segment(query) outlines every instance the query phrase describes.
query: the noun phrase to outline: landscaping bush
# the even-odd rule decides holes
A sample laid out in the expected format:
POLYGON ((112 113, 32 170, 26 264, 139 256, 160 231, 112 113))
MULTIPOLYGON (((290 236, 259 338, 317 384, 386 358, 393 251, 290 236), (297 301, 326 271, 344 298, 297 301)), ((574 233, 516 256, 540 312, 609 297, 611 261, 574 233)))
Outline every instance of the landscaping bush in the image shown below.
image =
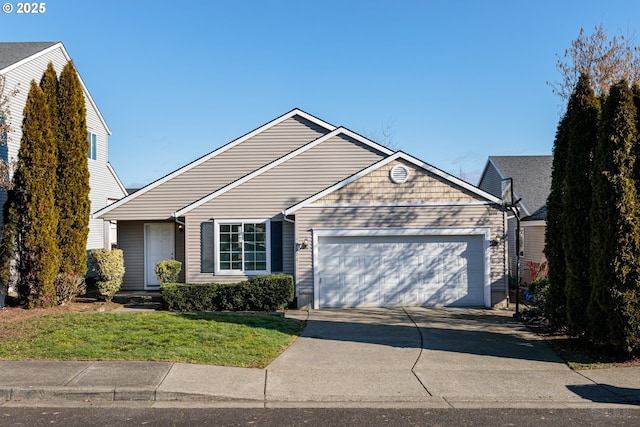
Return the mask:
POLYGON ((71 273, 58 273, 55 284, 58 304, 63 305, 71 301, 76 296, 84 293, 86 289, 85 278, 83 275, 71 273))
POLYGON ((247 281, 233 284, 191 284, 163 283, 160 289, 167 308, 176 311, 273 311, 285 307, 293 301, 294 293, 293 276, 282 274, 257 276, 247 281))
POLYGON ((110 301, 118 291, 122 285, 125 270, 124 266, 123 253, 121 249, 115 249, 109 250, 101 249, 91 250, 90 255, 92 259, 92 269, 97 275, 96 282, 96 286, 99 293, 106 301, 110 301))
POLYGON ((175 260, 163 260, 156 264, 155 272, 158 279, 160 283, 175 283, 178 281, 178 277, 181 270, 182 262, 175 260))

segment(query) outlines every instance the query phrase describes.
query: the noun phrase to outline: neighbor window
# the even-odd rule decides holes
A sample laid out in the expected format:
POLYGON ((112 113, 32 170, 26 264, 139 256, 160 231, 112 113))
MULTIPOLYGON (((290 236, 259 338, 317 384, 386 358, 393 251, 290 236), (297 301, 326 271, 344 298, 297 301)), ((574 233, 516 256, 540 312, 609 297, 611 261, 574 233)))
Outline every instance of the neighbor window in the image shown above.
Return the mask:
POLYGON ((88 159, 96 160, 97 158, 97 135, 93 133, 89 132, 88 135, 88 140, 89 144, 88 151, 87 155, 88 159))
POLYGON ((270 271, 270 229, 268 220, 225 221, 221 220, 215 222, 217 259, 216 268, 216 273, 265 273, 270 271))

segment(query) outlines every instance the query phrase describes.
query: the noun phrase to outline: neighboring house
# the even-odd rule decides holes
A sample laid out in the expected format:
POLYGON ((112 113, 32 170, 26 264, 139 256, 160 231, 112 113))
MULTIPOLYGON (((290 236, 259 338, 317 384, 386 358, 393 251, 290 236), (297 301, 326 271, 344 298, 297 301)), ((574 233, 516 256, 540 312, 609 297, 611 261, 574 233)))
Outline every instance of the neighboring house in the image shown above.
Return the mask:
POLYGON ((188 283, 236 282, 258 274, 282 272, 294 275, 297 307, 409 306, 413 305, 492 306, 506 302, 505 245, 500 245, 494 237, 504 235, 506 218, 498 198, 403 152, 394 152, 347 129, 334 126, 300 110, 295 109, 179 169, 94 214, 95 218, 118 221, 118 243, 124 253, 126 270, 123 290, 159 289, 154 270, 156 261, 173 258, 183 262, 182 280, 188 283))
MULTIPOLYGON (((530 283, 531 274, 527 266, 528 262, 540 263, 545 259, 544 254, 546 223, 546 201, 550 190, 553 155, 542 155, 538 156, 490 156, 483 171, 478 186, 482 189, 500 198, 501 192, 501 180, 505 178, 513 178, 514 200, 521 199, 517 206, 519 210, 521 221, 521 277, 523 283, 530 283)), ((513 215, 508 219, 509 271, 510 277, 515 277, 516 260, 515 245, 516 221, 513 215)))
MULTIPOLYGON (((16 88, 20 91, 10 100, 12 132, 9 136, 8 142, 1 147, 0 154, 4 161, 17 160, 21 137, 22 115, 29 89, 30 82, 34 80, 39 83, 49 62, 53 64, 58 75, 71 58, 61 42, 0 42, 0 73, 5 79, 5 93, 16 88)), ((85 85, 80 77, 85 97, 89 147, 87 156, 90 175, 90 192, 91 212, 98 210, 128 194, 108 161, 108 137, 111 132, 85 85)), ((90 219, 87 249, 108 248, 116 244, 116 236, 115 223, 96 218, 90 219)), ((5 191, 0 191, 0 206, 4 205, 7 196, 5 191)))

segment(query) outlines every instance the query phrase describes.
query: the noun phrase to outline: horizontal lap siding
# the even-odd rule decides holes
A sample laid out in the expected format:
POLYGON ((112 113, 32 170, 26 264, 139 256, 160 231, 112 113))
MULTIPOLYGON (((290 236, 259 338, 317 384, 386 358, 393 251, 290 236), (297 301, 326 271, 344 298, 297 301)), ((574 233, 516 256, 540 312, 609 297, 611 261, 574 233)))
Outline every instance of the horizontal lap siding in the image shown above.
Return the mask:
POLYGON ((527 263, 528 261, 538 264, 545 258, 544 253, 546 225, 540 225, 538 226, 524 226, 525 240, 524 254, 523 254, 521 263, 523 283, 530 283, 531 279, 531 276, 528 270, 527 263))
MULTIPOLYGON (((502 212, 497 208, 486 206, 436 206, 432 207, 355 207, 351 208, 339 207, 306 207, 296 213, 297 241, 307 240, 312 243, 312 228, 382 228, 386 229, 415 228, 423 229, 438 228, 462 228, 491 227, 490 238, 504 232, 502 212)), ((490 280, 492 291, 492 305, 503 301, 505 297, 504 252, 504 245, 490 248, 490 280)), ((313 292, 312 244, 307 249, 298 251, 297 287, 296 291, 298 295, 306 295, 301 299, 308 301, 313 292)))
MULTIPOLYGON (((262 174, 193 210, 187 214, 188 220, 187 234, 188 244, 187 256, 188 262, 188 281, 196 281, 211 280, 212 274, 200 274, 200 224, 213 218, 282 218, 280 214, 285 209, 307 198, 369 166, 382 158, 381 154, 344 136, 336 136, 262 174)), ((287 231, 286 225, 284 236, 291 241, 283 240, 283 246, 285 250, 284 266, 293 269, 293 251, 293 230, 287 231)))
POLYGON ((174 212, 196 201, 234 181, 316 139, 327 133, 327 130, 297 116, 285 121, 188 170, 106 214, 104 218, 125 219, 166 219, 174 212))
POLYGON ((498 172, 495 168, 493 164, 489 163, 487 169, 478 186, 482 189, 497 197, 501 197, 502 178, 498 172))
POLYGON ((144 287, 144 223, 140 221, 123 221, 118 223, 118 247, 123 250, 125 270, 124 280, 122 290, 142 290, 144 287))

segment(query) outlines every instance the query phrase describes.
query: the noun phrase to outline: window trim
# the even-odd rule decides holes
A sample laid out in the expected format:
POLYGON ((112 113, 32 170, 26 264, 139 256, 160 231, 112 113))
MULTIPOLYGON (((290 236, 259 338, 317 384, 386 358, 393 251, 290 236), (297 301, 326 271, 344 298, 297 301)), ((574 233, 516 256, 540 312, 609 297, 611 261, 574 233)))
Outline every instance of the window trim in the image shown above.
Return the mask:
MULTIPOLYGON (((269 274, 271 270, 271 219, 265 218, 223 218, 219 219, 214 219, 214 255, 215 259, 214 264, 214 275, 235 275, 244 276, 265 274, 269 274), (222 270, 220 267, 220 225, 240 224, 244 230, 244 224, 258 224, 256 223, 265 224, 266 239, 265 243, 266 247, 266 270, 244 270, 244 257, 242 262, 243 270, 222 270)), ((242 245, 242 252, 244 256, 244 244, 242 245)))
POLYGON ((90 160, 97 160, 97 147, 98 145, 97 140, 98 138, 96 133, 89 131, 88 132, 88 140, 89 148, 87 154, 87 158, 90 160), (94 137, 96 138, 91 138, 94 137))

